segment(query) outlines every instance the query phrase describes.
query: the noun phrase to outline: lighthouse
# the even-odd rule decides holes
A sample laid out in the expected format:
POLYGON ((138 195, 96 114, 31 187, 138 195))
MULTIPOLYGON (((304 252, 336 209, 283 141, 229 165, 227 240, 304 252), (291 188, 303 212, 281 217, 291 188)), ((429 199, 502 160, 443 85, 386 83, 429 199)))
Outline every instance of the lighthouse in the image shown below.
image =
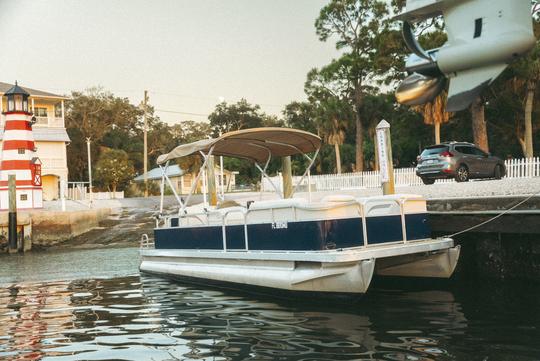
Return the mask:
POLYGON ((41 174, 41 163, 37 155, 32 130, 32 114, 28 108, 29 93, 16 84, 4 94, 7 99, 7 111, 3 112, 5 119, 4 130, 0 160, 0 210, 7 210, 9 205, 8 186, 9 175, 16 175, 16 201, 18 209, 43 208, 41 174))

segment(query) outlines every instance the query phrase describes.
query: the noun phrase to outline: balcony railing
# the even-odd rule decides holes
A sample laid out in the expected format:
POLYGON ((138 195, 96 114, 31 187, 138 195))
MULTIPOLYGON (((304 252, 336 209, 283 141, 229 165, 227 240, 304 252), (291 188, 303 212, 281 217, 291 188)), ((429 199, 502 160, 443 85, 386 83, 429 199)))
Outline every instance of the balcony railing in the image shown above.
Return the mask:
POLYGON ((36 121, 35 125, 39 126, 60 127, 64 127, 64 119, 61 117, 38 116, 37 116, 36 117, 36 121))
POLYGON ((46 125, 46 127, 49 123, 49 118, 47 117, 40 116, 36 116, 36 121, 35 125, 46 125))
MULTIPOLYGON (((35 126, 44 127, 64 127, 64 118, 60 117, 37 116, 36 117, 36 121, 35 126)), ((0 115, 0 127, 3 128, 5 121, 5 115, 0 115)))

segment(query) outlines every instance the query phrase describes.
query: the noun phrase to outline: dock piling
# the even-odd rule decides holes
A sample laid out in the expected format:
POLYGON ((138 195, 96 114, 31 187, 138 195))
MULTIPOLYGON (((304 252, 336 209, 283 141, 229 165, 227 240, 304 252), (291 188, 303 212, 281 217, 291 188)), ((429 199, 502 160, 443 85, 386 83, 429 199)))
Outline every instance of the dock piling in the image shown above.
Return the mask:
POLYGON ((9 253, 15 253, 18 251, 17 218, 16 192, 16 176, 12 174, 8 178, 8 192, 9 202, 8 225, 8 233, 9 253))

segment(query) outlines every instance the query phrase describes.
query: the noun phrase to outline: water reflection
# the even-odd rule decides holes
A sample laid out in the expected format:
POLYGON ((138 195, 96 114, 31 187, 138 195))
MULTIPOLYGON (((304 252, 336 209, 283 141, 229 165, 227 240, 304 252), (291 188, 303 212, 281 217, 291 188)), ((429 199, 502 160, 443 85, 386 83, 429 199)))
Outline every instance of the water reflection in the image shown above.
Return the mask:
POLYGON ((376 288, 360 302, 348 305, 338 304, 312 304, 306 301, 290 302, 187 285, 158 278, 132 276, 118 278, 71 281, 11 284, 0 288, 0 359, 17 360, 317 360, 393 360, 506 359, 505 354, 520 360, 532 360, 540 354, 540 348, 534 340, 538 333, 537 315, 525 320, 508 313, 494 315, 478 310, 479 305, 490 305, 490 300, 463 296, 473 320, 468 319, 463 305, 452 292, 429 290, 410 291, 376 288), (520 329, 521 343, 499 342, 497 331, 504 325, 520 329))

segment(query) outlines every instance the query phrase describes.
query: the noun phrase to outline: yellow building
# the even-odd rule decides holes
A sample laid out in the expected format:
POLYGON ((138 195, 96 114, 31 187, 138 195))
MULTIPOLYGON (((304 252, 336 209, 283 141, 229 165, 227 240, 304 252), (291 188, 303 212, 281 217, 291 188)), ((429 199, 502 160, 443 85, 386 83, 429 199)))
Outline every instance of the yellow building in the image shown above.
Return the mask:
MULTIPOLYGON (((52 200, 59 198, 59 184, 61 180, 68 181, 67 154, 66 147, 70 140, 65 128, 64 115, 64 102, 67 98, 62 96, 46 92, 25 87, 21 87, 30 94, 29 103, 30 111, 34 114, 36 121, 33 127, 33 135, 37 149, 37 154, 42 163, 42 174, 43 196, 43 200, 52 200)), ((14 85, 0 82, 0 113, 7 109, 6 98, 2 95, 14 85)), ((4 120, 4 115, 0 115, 0 144, 3 137, 4 120)))

